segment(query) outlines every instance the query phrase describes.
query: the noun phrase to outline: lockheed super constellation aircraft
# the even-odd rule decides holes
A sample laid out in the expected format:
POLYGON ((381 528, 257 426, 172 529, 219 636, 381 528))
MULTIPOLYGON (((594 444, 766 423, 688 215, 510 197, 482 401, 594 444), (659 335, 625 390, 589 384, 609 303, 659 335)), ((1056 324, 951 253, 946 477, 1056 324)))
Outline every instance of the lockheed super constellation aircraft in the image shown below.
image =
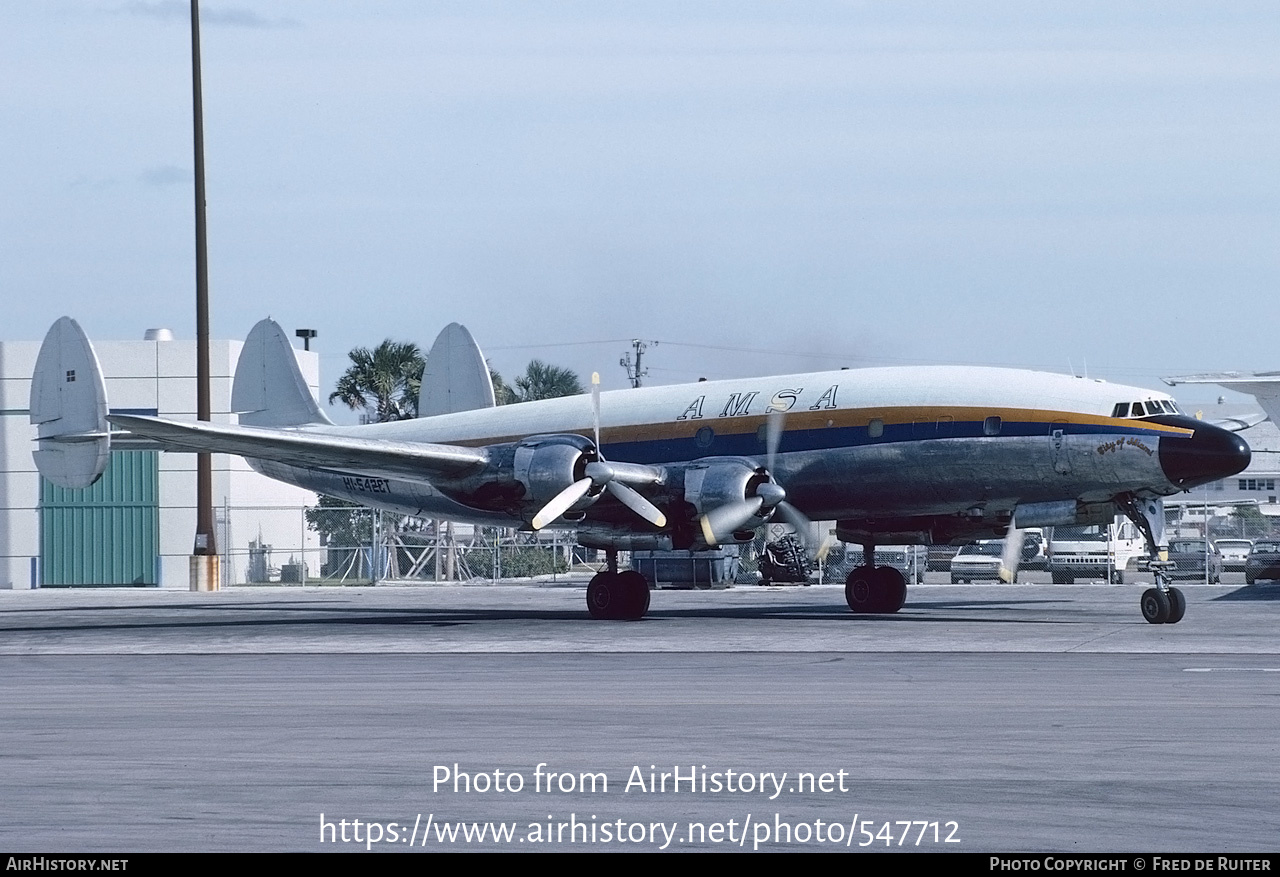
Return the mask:
MULTIPOLYGON (((325 416, 306 387, 288 339, 278 324, 265 319, 251 330, 237 367, 231 400, 239 424, 201 423, 110 413, 94 349, 75 321, 62 317, 48 332, 32 380, 31 418, 38 426, 37 468, 60 486, 83 487, 98 479, 120 434, 168 451, 229 453, 244 456, 256 470, 282 481, 399 513, 529 529, 551 526, 575 530, 580 544, 605 550, 609 566, 590 581, 586 603, 595 618, 637 619, 648 610, 650 589, 640 573, 617 570, 617 551, 673 548, 698 550, 747 539, 775 514, 803 529, 808 520, 835 520, 838 539, 862 545, 870 560, 876 544, 949 543, 1002 536, 1015 527, 1111 522, 1117 512, 1130 516, 1146 536, 1156 582, 1140 602, 1150 623, 1176 623, 1185 611, 1185 597, 1163 575, 1158 557, 1163 538, 1163 497, 1239 472, 1250 462, 1250 447, 1235 433, 1184 415, 1166 394, 1083 378, 1011 369, 964 367, 873 368, 639 388, 496 407, 486 364, 471 335, 455 323, 442 332, 428 357, 418 420, 338 427, 325 416)), ((854 612, 897 612, 907 593, 902 573, 869 560, 846 578, 846 601, 854 612)))

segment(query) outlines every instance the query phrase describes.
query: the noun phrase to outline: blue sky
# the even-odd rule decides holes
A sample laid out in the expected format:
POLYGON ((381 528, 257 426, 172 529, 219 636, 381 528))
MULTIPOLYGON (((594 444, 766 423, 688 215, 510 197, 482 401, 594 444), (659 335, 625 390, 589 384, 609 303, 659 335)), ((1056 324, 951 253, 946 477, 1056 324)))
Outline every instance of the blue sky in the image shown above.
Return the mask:
MULTIPOLYGON (((260 316, 318 329, 325 381, 337 378, 350 348, 392 337, 428 345, 447 321, 466 323, 498 370, 511 377, 534 355, 623 387, 620 359, 633 336, 661 342, 648 350, 649 384, 849 366, 932 362, 1017 365, 1155 386, 1159 376, 1213 369, 1280 369, 1274 334, 1280 268, 1280 8, 1268 3, 784 3, 272 2, 202 3, 213 334, 241 338, 260 316)), ((194 335, 189 49, 186 2, 43 2, 0 6, 0 283, 6 340, 37 339, 58 315, 73 314, 95 338, 137 338, 151 325, 194 335)))

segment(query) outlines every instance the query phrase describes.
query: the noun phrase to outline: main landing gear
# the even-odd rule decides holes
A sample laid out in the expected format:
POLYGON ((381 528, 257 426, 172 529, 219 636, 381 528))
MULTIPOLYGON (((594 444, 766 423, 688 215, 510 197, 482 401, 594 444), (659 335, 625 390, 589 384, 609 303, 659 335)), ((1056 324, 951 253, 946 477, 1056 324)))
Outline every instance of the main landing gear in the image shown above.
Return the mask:
POLYGON ((606 550, 608 569, 594 576, 589 582, 586 595, 588 609, 592 618, 614 620, 637 620, 643 617, 650 605, 650 591, 648 581, 638 572, 630 570, 619 572, 617 568, 617 550, 606 550))
MULTIPOLYGON (((849 573, 846 579, 845 592, 846 600, 851 610, 858 613, 871 613, 884 614, 897 612, 904 604, 906 593, 906 583, 904 575, 895 567, 879 567, 864 565, 856 568, 849 573)), ((869 547, 864 550, 864 557, 874 557, 874 550, 869 547)))
POLYGON ((1117 501, 1121 511, 1133 521, 1143 535, 1151 558, 1146 565, 1155 578, 1155 587, 1147 589, 1142 596, 1140 604, 1142 614, 1145 620, 1152 624, 1175 624, 1181 621, 1186 611, 1186 599, 1180 589, 1170 586, 1169 562, 1160 560, 1158 541, 1154 531, 1157 527, 1163 535, 1164 522, 1163 507, 1159 501, 1150 500, 1141 502, 1131 495, 1117 501))

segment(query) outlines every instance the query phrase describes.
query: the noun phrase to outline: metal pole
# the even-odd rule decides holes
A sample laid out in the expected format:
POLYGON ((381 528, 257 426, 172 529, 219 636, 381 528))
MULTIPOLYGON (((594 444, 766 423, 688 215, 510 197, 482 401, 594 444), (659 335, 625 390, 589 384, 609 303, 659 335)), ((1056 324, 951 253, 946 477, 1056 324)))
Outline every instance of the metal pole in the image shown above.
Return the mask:
MULTIPOLYGON (((211 420, 208 281, 205 182, 198 0, 191 0, 194 168, 195 184, 197 370, 197 419, 206 422, 211 420)), ((217 590, 220 579, 218 572, 218 556, 214 526, 211 455, 201 452, 197 457, 197 523, 191 565, 191 590, 217 590)))

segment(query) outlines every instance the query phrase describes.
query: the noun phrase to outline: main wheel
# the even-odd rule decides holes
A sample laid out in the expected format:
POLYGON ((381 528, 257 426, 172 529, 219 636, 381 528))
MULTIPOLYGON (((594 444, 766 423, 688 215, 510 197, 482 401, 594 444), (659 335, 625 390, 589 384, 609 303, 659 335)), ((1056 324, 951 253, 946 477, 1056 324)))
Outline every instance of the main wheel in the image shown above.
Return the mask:
POLYGON ((845 594, 847 603, 852 611, 859 613, 865 613, 877 611, 875 607, 875 598, 877 590, 874 585, 874 578, 870 569, 864 565, 851 570, 846 579, 845 594))
POLYGON ((1166 624, 1170 616, 1171 605, 1168 596, 1162 591, 1156 588, 1150 588, 1145 591, 1141 600, 1141 610, 1144 618, 1151 624, 1166 624))
POLYGON ((650 600, 650 591, 648 582, 640 572, 628 570, 618 574, 616 588, 621 596, 619 612, 615 617, 626 620, 637 620, 643 617, 649 608, 650 600))
POLYGON ((1123 584, 1125 578, 1123 569, 1112 569, 1110 576, 1111 584, 1123 584))
POLYGON ((591 617, 595 619, 617 619, 623 603, 622 590, 618 585, 619 574, 603 572, 594 576, 589 582, 586 594, 587 605, 591 617))
POLYGON ((904 575, 897 569, 893 567, 877 567, 875 571, 875 582, 878 587, 879 593, 877 601, 878 607, 875 611, 886 613, 897 613, 905 602, 906 590, 906 581, 904 575))
POLYGON ((1171 587, 1168 591, 1168 595, 1170 607, 1169 615, 1165 623, 1172 624, 1176 624, 1184 617, 1186 609, 1186 600, 1184 594, 1177 588, 1171 587))

